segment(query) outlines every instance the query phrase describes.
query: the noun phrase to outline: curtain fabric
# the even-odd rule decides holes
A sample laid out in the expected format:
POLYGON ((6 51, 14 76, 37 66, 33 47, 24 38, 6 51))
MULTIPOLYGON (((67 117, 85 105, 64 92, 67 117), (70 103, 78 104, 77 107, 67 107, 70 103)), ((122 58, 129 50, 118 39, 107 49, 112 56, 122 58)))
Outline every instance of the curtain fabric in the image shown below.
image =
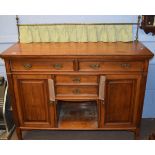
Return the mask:
POLYGON ((20 42, 23 43, 42 42, 116 42, 120 41, 124 42, 128 42, 133 40, 132 33, 132 25, 67 25, 63 24, 65 25, 21 25, 19 26, 20 38, 20 42))

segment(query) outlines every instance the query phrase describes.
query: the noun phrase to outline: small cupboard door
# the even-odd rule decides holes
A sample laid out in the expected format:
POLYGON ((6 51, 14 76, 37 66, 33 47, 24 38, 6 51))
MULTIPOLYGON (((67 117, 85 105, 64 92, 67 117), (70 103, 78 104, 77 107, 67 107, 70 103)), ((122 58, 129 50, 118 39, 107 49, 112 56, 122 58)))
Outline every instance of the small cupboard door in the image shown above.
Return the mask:
POLYGON ((101 118, 100 127, 114 128, 125 127, 134 127, 136 123, 136 117, 139 104, 139 96, 140 86, 141 76, 139 75, 107 75, 105 85, 104 100, 101 100, 101 118))
POLYGON ((54 104, 51 104, 50 101, 49 86, 49 82, 48 82, 51 77, 50 75, 14 75, 14 85, 16 101, 17 106, 18 110, 19 120, 21 124, 21 126, 28 127, 46 127, 54 127, 54 117, 55 113, 54 108, 54 104))

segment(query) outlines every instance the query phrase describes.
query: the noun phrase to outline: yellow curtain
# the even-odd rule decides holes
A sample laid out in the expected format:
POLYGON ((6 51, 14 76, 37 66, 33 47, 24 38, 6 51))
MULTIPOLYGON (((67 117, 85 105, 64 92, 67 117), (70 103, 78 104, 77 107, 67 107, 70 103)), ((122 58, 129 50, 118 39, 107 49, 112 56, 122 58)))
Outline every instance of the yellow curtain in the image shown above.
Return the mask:
POLYGON ((132 33, 132 25, 84 25, 67 25, 63 24, 65 25, 21 25, 19 26, 20 36, 20 42, 23 43, 42 42, 118 42, 116 41, 128 42, 133 40, 132 33))

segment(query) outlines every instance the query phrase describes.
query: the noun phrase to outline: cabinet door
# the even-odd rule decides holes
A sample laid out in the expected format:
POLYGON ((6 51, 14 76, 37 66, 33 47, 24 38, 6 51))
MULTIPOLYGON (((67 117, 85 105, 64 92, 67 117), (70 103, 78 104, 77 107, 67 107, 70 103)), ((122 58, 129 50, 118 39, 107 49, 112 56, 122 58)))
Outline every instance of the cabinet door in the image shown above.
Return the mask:
POLYGON ((105 101, 101 101, 101 127, 108 127, 113 128, 111 127, 117 128, 122 127, 120 128, 127 127, 134 127, 136 123, 136 117, 139 104, 139 96, 140 86, 141 76, 139 75, 107 75, 106 77, 104 97, 105 101))
POLYGON ((55 116, 54 105, 52 101, 50 104, 50 98, 48 82, 51 77, 50 75, 14 75, 14 85, 15 93, 17 108, 19 119, 21 126, 26 127, 33 127, 44 128, 53 127, 54 125, 54 114, 55 116))

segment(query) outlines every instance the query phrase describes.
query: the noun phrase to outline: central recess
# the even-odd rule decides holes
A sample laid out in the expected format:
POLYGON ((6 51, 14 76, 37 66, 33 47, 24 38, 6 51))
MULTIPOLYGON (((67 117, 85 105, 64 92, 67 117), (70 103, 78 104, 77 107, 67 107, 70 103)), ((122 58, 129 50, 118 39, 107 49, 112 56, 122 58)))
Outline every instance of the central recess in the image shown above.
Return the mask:
POLYGON ((62 101, 58 101, 57 108, 58 128, 76 129, 91 128, 98 128, 98 113, 97 102, 95 101, 88 101, 80 102, 62 101))

